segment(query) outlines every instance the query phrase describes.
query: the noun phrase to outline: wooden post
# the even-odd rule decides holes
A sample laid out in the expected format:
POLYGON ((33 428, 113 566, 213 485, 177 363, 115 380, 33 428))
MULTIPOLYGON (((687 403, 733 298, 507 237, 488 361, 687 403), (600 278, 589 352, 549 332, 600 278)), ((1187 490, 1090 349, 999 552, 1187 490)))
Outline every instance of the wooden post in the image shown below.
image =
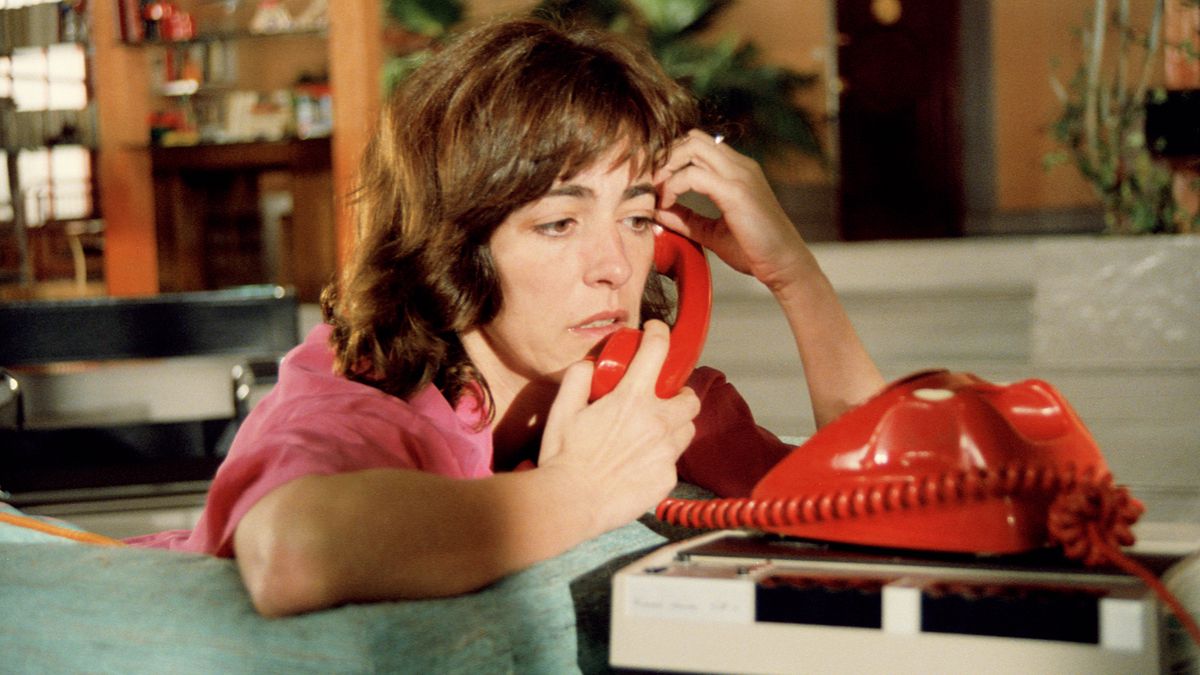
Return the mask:
POLYGON ((91 38, 94 50, 93 71, 93 91, 102 93, 96 100, 99 134, 97 165, 101 212, 105 222, 104 274, 108 293, 114 295, 139 295, 156 293, 159 289, 153 189, 146 123, 149 107, 147 90, 148 70, 144 54, 121 46, 117 21, 117 3, 110 0, 91 5, 91 38))
POLYGON ((330 11, 329 39, 330 73, 334 112, 334 130, 332 142, 332 163, 335 206, 335 228, 339 268, 345 260, 353 243, 353 225, 348 200, 363 151, 372 136, 382 99, 381 69, 383 64, 382 12, 379 0, 339 0, 336 12, 330 11))

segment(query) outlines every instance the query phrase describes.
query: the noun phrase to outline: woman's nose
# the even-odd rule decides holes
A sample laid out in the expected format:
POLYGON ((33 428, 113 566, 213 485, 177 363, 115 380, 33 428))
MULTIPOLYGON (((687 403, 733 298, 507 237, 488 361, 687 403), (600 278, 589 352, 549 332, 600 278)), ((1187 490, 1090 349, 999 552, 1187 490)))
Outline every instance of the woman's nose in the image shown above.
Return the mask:
POLYGON ((607 285, 616 288, 625 284, 631 277, 632 269, 625 243, 618 230, 614 228, 599 232, 585 246, 584 257, 586 261, 585 274, 585 282, 589 285, 607 285))

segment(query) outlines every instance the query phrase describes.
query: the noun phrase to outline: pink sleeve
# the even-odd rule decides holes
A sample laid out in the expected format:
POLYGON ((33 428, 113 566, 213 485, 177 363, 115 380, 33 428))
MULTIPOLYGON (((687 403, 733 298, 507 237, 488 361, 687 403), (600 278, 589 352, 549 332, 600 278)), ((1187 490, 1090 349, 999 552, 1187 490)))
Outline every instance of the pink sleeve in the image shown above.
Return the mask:
MULTIPOLYGON (((376 468, 413 469, 457 477, 472 475, 461 467, 458 460, 472 451, 451 434, 442 433, 420 415, 404 414, 403 406, 373 406, 365 396, 340 396, 305 401, 286 413, 266 414, 249 418, 212 484, 202 519, 183 548, 223 556, 233 556, 232 539, 239 521, 251 507, 271 491, 297 478, 316 475, 331 475, 376 468)), ((267 413, 273 402, 264 401, 254 413, 267 413)))
POLYGON ((192 535, 188 547, 218 556, 233 556, 232 539, 237 526, 247 511, 271 491, 298 478, 316 475, 330 475, 371 468, 417 468, 410 457, 393 447, 391 452, 373 451, 369 444, 354 442, 353 436, 344 429, 336 429, 338 418, 320 416, 321 425, 295 424, 273 430, 255 439, 254 447, 226 460, 211 487, 203 517, 192 535))
POLYGON ((200 520, 190 533, 179 531, 137 538, 129 543, 231 556, 233 534, 242 517, 265 495, 284 484, 304 476, 337 474, 376 468, 412 469, 461 479, 491 475, 491 427, 478 424, 478 411, 465 410, 463 418, 434 386, 428 386, 405 401, 333 373, 333 354, 328 342, 329 325, 314 327, 306 340, 283 360, 278 383, 245 420, 213 481, 200 520))
POLYGON ((702 403, 701 411, 695 420, 697 436, 677 464, 681 479, 727 497, 748 496, 759 479, 793 449, 770 432, 757 425, 747 403, 721 372, 711 368, 701 367, 694 372, 688 383, 696 392, 702 403))

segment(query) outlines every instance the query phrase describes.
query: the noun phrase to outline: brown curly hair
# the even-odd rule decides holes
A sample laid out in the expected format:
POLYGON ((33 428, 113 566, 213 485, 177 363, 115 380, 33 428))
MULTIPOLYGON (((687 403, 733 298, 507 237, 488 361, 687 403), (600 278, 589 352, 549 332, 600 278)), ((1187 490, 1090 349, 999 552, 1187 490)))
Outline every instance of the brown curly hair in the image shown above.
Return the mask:
MULTIPOLYGON (((355 195, 356 243, 339 282, 328 285, 322 297, 323 316, 332 325, 336 372, 404 399, 431 382, 454 403, 466 392, 476 392, 490 411, 490 390, 463 350, 458 334, 494 319, 503 301, 488 245, 492 233, 512 211, 544 195, 557 179, 568 179, 617 147, 626 147, 626 157, 649 171, 662 166, 671 143, 697 124, 698 111, 694 98, 669 78, 648 52, 612 34, 594 29, 566 29, 534 18, 491 23, 464 34, 414 72, 387 102, 375 137, 366 150, 355 195)), ((650 275, 642 316, 664 318, 669 309, 656 274, 650 275)))

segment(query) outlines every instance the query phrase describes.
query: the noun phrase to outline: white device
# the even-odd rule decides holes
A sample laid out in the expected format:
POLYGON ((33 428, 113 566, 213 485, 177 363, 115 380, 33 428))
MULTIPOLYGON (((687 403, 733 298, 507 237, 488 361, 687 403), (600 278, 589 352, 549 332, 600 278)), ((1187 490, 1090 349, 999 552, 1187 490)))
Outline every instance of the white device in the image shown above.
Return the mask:
MULTIPOLYGON (((1049 554, 991 558, 959 555, 917 555, 877 549, 839 548, 726 529, 664 547, 617 572, 613 584, 610 662, 615 667, 701 672, 776 673, 880 672, 893 673, 1155 673, 1169 668, 1164 647, 1165 620, 1155 596, 1139 579, 1112 569, 1087 569, 1049 554)), ((1162 572, 1180 562, 1181 554, 1143 555, 1142 562, 1162 572)))

